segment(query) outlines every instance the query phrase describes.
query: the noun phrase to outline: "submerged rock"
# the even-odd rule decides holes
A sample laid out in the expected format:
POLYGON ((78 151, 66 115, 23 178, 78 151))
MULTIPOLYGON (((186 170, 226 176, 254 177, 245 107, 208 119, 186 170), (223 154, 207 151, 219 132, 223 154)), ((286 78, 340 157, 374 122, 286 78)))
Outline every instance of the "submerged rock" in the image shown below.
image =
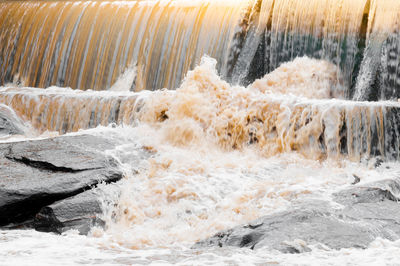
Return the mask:
POLYGON ((323 244, 333 249, 348 248, 366 248, 372 241, 378 237, 394 240, 400 239, 400 205, 397 200, 397 193, 400 187, 400 180, 386 180, 383 181, 355 187, 333 194, 335 202, 342 204, 340 208, 334 207, 335 203, 324 201, 309 201, 301 202, 288 210, 266 216, 246 225, 239 226, 217 234, 206 240, 197 243, 194 247, 217 246, 225 246, 246 247, 254 249, 266 247, 288 253, 296 253, 309 251, 308 244, 323 244))
MULTIPOLYGON (((100 183, 108 183, 115 182, 121 179, 123 174, 117 161, 101 152, 102 150, 114 148, 114 144, 104 138, 87 135, 65 136, 49 139, 0 144, 0 225, 6 225, 12 223, 19 223, 32 218, 44 207, 57 201, 71 197, 81 193, 100 183)), ((92 212, 92 207, 84 197, 71 199, 71 202, 82 199, 85 204, 83 208, 89 207, 88 213, 92 212)), ((51 210, 56 208, 52 205, 51 210)))

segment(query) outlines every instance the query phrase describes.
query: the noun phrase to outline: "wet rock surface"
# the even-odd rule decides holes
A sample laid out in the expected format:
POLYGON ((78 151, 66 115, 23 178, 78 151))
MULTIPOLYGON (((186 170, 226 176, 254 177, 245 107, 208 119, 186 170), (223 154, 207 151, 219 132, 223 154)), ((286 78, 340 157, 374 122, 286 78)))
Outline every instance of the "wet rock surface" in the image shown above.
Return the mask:
POLYGON ((11 135, 24 134, 24 127, 21 120, 17 117, 13 110, 8 107, 4 105, 0 104, 0 137, 7 136, 11 135))
POLYGON ((370 184, 355 186, 332 195, 334 202, 318 200, 299 202, 288 210, 260 218, 248 224, 236 227, 219 233, 210 238, 195 244, 195 248, 211 246, 226 246, 245 247, 253 249, 265 247, 278 250, 285 253, 297 253, 310 251, 308 245, 321 244, 333 249, 348 248, 365 248, 374 240, 379 237, 391 240, 396 240, 400 238, 400 204, 398 200, 400 189, 400 179, 386 180, 370 184))
POLYGON ((67 230, 72 229, 78 230, 82 234, 87 234, 93 226, 104 226, 104 221, 100 218, 103 211, 103 204, 107 204, 100 199, 106 199, 113 196, 110 194, 118 193, 118 186, 108 185, 110 186, 91 189, 77 195, 54 203, 41 209, 39 213, 35 216, 33 224, 35 229, 39 231, 61 233, 67 230))
MULTIPOLYGON (((104 138, 87 135, 79 135, 77 136, 65 136, 49 139, 0 144, 0 225, 4 226, 11 223, 17 224, 33 218, 38 212, 45 213, 47 209, 42 208, 50 205, 48 210, 52 210, 62 225, 69 219, 75 221, 79 220, 72 217, 67 219, 68 215, 82 216, 86 211, 88 216, 97 211, 94 195, 86 191, 101 183, 112 183, 121 179, 123 174, 117 161, 111 157, 105 155, 103 151, 115 147, 112 142, 104 138), (60 201, 69 198, 67 201, 60 201)), ((57 231, 50 229, 46 230, 38 225, 43 231, 57 231)))

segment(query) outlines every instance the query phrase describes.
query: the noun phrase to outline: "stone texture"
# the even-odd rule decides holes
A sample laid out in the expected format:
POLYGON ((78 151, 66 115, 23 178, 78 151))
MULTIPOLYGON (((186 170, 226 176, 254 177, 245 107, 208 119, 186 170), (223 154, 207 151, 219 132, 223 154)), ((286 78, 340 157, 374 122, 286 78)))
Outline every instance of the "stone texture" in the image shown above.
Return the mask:
POLYGON ((366 248, 372 241, 378 237, 394 240, 400 239, 400 205, 397 200, 397 196, 400 189, 400 179, 395 180, 386 180, 365 185, 355 186, 332 195, 335 202, 320 201, 316 200, 299 202, 286 211, 273 214, 260 218, 248 224, 236 227, 220 233, 206 240, 197 243, 194 247, 215 246, 225 246, 246 247, 254 249, 265 247, 278 250, 282 252, 296 253, 309 251, 308 244, 322 244, 334 249, 355 247, 356 248, 366 248))
POLYGON ((7 136, 11 135, 24 134, 24 126, 22 122, 17 116, 13 110, 5 105, 0 104, 0 137, 7 136))
POLYGON ((105 187, 97 188, 89 190, 72 197, 58 201, 48 206, 42 208, 38 214, 36 214, 34 221, 34 226, 36 230, 40 231, 61 233, 64 231, 71 229, 76 229, 82 234, 87 234, 93 226, 103 226, 104 224, 101 215, 103 211, 102 201, 99 199, 109 199, 119 193, 119 188, 114 185, 108 185, 105 187))
POLYGON ((104 138, 87 135, 65 136, 49 139, 0 144, 0 225, 21 222, 33 217, 41 208, 63 199, 74 196, 102 182, 108 183, 115 182, 122 178, 122 173, 118 162, 114 159, 101 152, 105 149, 110 149, 114 147, 112 143, 104 138))

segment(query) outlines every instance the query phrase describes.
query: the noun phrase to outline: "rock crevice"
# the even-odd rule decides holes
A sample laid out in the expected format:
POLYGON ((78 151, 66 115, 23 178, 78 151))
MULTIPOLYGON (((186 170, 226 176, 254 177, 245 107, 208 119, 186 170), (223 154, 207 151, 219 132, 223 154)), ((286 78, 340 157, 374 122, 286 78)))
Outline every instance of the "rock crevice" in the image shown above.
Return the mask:
MULTIPOLYGON (((14 226, 29 221, 38 220, 36 215, 40 212, 42 216, 46 216, 46 211, 53 203, 75 197, 90 191, 100 183, 110 184, 122 179, 123 173, 119 164, 114 158, 105 155, 103 150, 114 148, 114 144, 104 138, 86 135, 65 136, 49 139, 0 144, 0 186, 0 226, 14 226)), ((44 231, 58 231, 51 228, 45 229, 41 218, 42 226, 36 225, 44 231)), ((61 228, 53 219, 52 227, 61 228)), ((69 210, 74 213, 76 210, 69 210)), ((86 211, 93 214, 90 210, 86 211)))
POLYGON ((59 167, 48 162, 32 160, 28 158, 25 157, 17 158, 7 155, 5 157, 10 160, 20 163, 24 164, 27 166, 35 168, 42 170, 54 172, 75 173, 81 172, 84 171, 102 169, 100 168, 93 168, 79 169, 75 169, 67 167, 59 167))

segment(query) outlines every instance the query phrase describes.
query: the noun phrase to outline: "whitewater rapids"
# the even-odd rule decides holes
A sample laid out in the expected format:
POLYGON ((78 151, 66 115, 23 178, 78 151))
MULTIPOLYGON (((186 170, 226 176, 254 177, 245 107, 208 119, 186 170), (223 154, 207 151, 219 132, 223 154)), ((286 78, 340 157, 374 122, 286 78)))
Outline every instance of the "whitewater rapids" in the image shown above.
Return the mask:
MULTIPOLYGON (((134 95, 134 125, 105 126, 68 133, 69 135, 90 134, 111 139, 118 143, 116 149, 103 151, 117 158, 124 167, 125 178, 119 183, 121 195, 108 195, 107 201, 113 202, 104 206, 104 218, 107 224, 105 229, 93 228, 89 236, 81 236, 71 230, 60 236, 27 230, 0 231, 0 261, 5 265, 20 265, 32 260, 39 265, 56 263, 65 265, 88 264, 107 265, 111 263, 133 265, 152 263, 158 265, 174 263, 182 265, 239 264, 329 265, 353 263, 366 264, 395 263, 400 251, 400 243, 377 239, 365 250, 350 249, 332 250, 322 245, 308 246, 313 250, 308 253, 291 255, 263 249, 257 251, 234 248, 190 249, 193 244, 220 231, 287 208, 298 200, 307 199, 319 199, 330 200, 330 194, 344 188, 353 182, 353 173, 361 177, 361 184, 395 177, 400 174, 399 162, 386 162, 375 169, 373 160, 352 161, 345 157, 322 158, 319 151, 309 147, 305 150, 285 149, 283 137, 269 134, 257 119, 247 119, 261 114, 271 99, 285 99, 285 103, 340 101, 331 99, 333 93, 340 93, 340 74, 334 65, 326 62, 305 58, 299 58, 258 80, 247 88, 230 85, 217 76, 214 59, 204 57, 201 65, 189 73, 180 88, 175 91, 162 90, 153 92, 130 93, 128 85, 120 89, 117 85, 107 92, 82 92, 61 88, 52 88, 45 91, 38 89, 20 89, 31 93, 33 99, 39 100, 41 94, 57 95, 59 99, 68 99, 68 95, 85 99, 97 94, 104 96, 118 95, 125 97, 134 95), (144 147, 153 155, 149 158, 139 162, 131 160, 138 147, 144 147), (253 139, 243 132, 249 132, 251 126, 255 128, 253 139)), ((61 134, 50 130, 31 129, 30 135, 2 138, 3 142, 16 141, 28 138, 46 138, 61 134)), ((280 112, 277 124, 285 128, 287 122, 284 110, 276 109, 280 112)), ((1 92, 16 90, 5 86, 1 92)), ((264 122, 273 118, 259 117, 264 122)))

